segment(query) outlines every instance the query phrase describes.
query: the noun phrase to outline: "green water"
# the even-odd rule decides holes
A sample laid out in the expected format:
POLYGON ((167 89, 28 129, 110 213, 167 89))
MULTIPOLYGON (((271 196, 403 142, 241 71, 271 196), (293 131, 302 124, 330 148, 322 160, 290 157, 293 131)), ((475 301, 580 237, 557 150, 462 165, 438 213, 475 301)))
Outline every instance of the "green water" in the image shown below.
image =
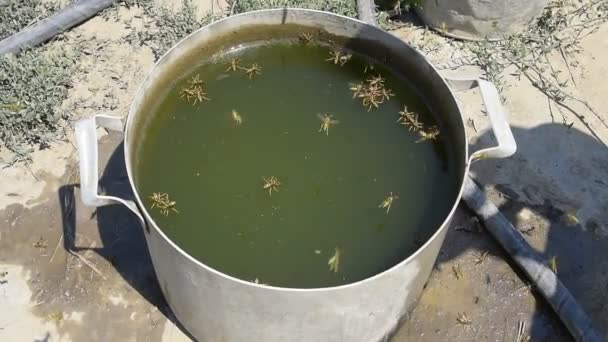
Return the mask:
POLYGON ((348 84, 369 77, 362 72, 368 61, 357 55, 342 67, 325 61, 329 51, 326 47, 278 43, 239 50, 214 63, 203 65, 181 79, 165 98, 160 100, 141 145, 136 184, 149 212, 168 236, 189 254, 215 269, 238 278, 282 287, 305 288, 334 286, 361 280, 394 266, 412 253, 434 233, 449 211, 456 193, 455 166, 448 161, 442 141, 415 143, 419 136, 396 123, 403 105, 418 113, 426 125, 435 124, 434 119, 407 80, 399 78, 378 64, 373 74, 382 74, 387 80, 386 86, 397 95, 369 113, 353 96, 348 84), (177 96, 180 90, 195 73, 205 81, 209 101, 193 106, 177 96), (150 206, 149 196, 155 191, 169 194, 179 212, 164 216, 150 206), (251 80, 242 72, 225 72, 229 59, 237 57, 245 67, 256 61, 262 68, 262 74, 251 80), (331 127, 328 135, 318 132, 321 123, 317 113, 331 113, 340 123, 331 127), (263 177, 276 176, 283 185, 270 196, 263 188, 263 177), (337 274, 329 271, 328 262, 337 246, 343 250, 337 274), (388 214, 378 206, 391 192, 399 196, 388 214), (230 114, 234 109, 242 116, 242 125, 237 125, 230 114))

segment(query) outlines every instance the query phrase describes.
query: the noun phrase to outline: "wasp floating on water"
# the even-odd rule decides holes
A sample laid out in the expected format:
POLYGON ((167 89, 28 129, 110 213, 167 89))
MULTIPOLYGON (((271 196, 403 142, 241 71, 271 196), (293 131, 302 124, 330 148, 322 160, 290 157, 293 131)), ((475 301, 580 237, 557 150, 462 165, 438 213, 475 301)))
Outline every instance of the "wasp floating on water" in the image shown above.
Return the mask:
POLYGON ((340 122, 338 120, 334 120, 332 119, 333 115, 332 115, 324 113, 322 114, 317 114, 317 115, 321 121, 321 125, 319 130, 317 131, 319 132, 323 132, 327 135, 329 134, 329 130, 332 125, 336 125, 340 122))
POLYGON ((394 201, 398 199, 398 197, 397 195, 393 195, 392 191, 389 196, 378 206, 379 208, 386 209, 386 213, 388 214, 394 201))
POLYGON ((335 250, 334 255, 330 258, 328 262, 329 270, 334 273, 337 273, 339 270, 341 254, 342 254, 342 250, 340 247, 336 247, 335 250))
POLYGON ((263 178, 264 183, 263 188, 268 190, 270 196, 271 196, 273 191, 278 192, 279 188, 282 184, 277 177, 272 176, 268 178, 263 178))
POLYGON ((153 193, 150 197, 152 204, 151 208, 158 208, 161 214, 165 216, 168 216, 170 212, 180 213, 175 207, 176 203, 175 201, 171 201, 167 193, 153 193))

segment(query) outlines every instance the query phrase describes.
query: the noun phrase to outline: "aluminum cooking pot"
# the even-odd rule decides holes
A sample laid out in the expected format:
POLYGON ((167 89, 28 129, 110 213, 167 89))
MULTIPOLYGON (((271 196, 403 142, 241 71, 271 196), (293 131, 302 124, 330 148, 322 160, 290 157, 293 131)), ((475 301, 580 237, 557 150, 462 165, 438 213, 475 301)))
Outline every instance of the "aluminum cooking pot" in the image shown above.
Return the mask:
POLYGON ((79 151, 82 201, 87 205, 96 206, 118 203, 126 205, 141 221, 154 268, 166 301, 182 325, 198 340, 231 342, 254 341, 266 342, 279 341, 332 341, 365 342, 387 340, 414 306, 429 276, 446 233, 448 225, 462 194, 462 185, 472 161, 488 157, 503 158, 515 153, 516 146, 495 87, 491 83, 481 80, 462 80, 449 83, 459 89, 479 86, 498 146, 469 153, 461 111, 448 84, 425 58, 409 45, 388 33, 358 20, 325 12, 296 9, 276 9, 245 13, 220 20, 198 30, 177 44, 157 62, 139 89, 126 119, 99 114, 76 123, 76 135, 79 151), (393 68, 413 80, 438 120, 449 129, 449 145, 458 167, 459 189, 451 210, 431 237, 412 255, 391 268, 370 278, 342 286, 313 289, 282 288, 257 284, 232 277, 210 267, 190 256, 164 234, 146 210, 134 181, 134 171, 138 166, 138 147, 154 104, 169 84, 190 67, 239 44, 292 34, 294 27, 326 34, 344 42, 347 47, 387 63, 393 68), (124 132, 124 154, 129 181, 135 197, 135 201, 98 194, 97 125, 124 132))

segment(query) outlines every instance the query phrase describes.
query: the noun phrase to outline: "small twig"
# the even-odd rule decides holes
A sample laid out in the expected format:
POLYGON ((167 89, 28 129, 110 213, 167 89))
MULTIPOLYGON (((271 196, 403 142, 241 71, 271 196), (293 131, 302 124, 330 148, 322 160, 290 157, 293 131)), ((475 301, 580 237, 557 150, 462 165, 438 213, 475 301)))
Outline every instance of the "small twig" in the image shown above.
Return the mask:
POLYGON ((25 163, 25 165, 24 165, 28 171, 29 171, 32 176, 36 181, 40 182, 40 180, 33 172, 29 166, 29 163, 25 163))
POLYGON ((238 1, 239 0, 233 0, 231 6, 230 13, 229 11, 229 16, 232 16, 234 13, 235 7, 238 1))
POLYGON ((467 121, 468 122, 475 132, 476 133, 478 132, 477 128, 475 124, 475 122, 473 118, 469 118, 467 121))
POLYGON ((570 68, 570 66, 565 53, 562 47, 560 45, 559 49, 560 53, 565 64, 569 73, 571 79, 574 85, 577 86, 572 72, 570 68))
POLYGON ((60 237, 60 238, 57 243, 53 253, 52 254, 49 262, 52 263, 55 255, 59 247, 59 246, 63 239, 63 231, 60 237))
POLYGON ((33 300, 33 303, 29 306, 31 307, 35 307, 40 305, 46 302, 46 300, 38 301, 38 299, 40 296, 44 291, 45 290, 40 290, 36 295, 33 300))
POLYGON ((104 280, 107 280, 107 278, 96 268, 97 267, 85 258, 74 251, 70 250, 68 250, 69 253, 80 260, 81 261, 87 266, 93 270, 96 273, 104 280))
POLYGON ((41 15, 40 15, 35 18, 29 23, 23 28, 25 28, 29 27, 36 23, 41 17, 41 15))
POLYGON ((547 96, 546 99, 547 99, 547 103, 549 108, 550 118, 551 116, 551 122, 553 123, 555 122, 555 118, 553 112, 552 106, 551 105, 551 101, 550 97, 547 96))
POLYGON ((517 336, 515 340, 515 342, 526 342, 527 340, 526 336, 524 335, 525 333, 525 325, 526 327, 525 321, 520 320, 518 323, 518 331, 517 336))
POLYGON ((589 123, 585 120, 584 115, 582 115, 572 108, 554 94, 553 94, 544 86, 547 85, 560 89, 560 93, 565 97, 583 104, 599 119, 602 124, 608 128, 608 126, 605 122, 586 101, 580 99, 562 90, 553 84, 542 75, 541 71, 530 64, 521 62, 520 63, 513 61, 522 70, 522 73, 532 84, 536 88, 558 105, 566 109, 576 116, 598 141, 603 142, 603 141, 595 132, 589 123), (535 77, 525 70, 526 69, 532 70, 537 75, 535 77))

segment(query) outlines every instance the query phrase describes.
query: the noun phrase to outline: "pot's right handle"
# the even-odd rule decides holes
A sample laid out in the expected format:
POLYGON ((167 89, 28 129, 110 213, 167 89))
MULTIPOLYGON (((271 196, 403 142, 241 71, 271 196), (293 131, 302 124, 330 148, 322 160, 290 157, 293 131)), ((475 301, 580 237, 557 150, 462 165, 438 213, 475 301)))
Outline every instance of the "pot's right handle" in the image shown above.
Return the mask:
POLYGON ((145 222, 135 202, 112 196, 100 195, 98 192, 98 156, 97 125, 115 131, 124 132, 124 127, 123 118, 101 114, 89 117, 78 121, 75 126, 76 141, 79 153, 80 187, 82 201, 85 205, 97 207, 112 204, 119 203, 124 205, 132 211, 139 219, 145 227, 145 222))
POLYGON ((482 159, 489 158, 503 158, 511 156, 516 152, 517 146, 510 127, 496 87, 492 82, 475 78, 461 78, 445 77, 445 79, 452 89, 456 91, 461 91, 479 87, 482 99, 485 105, 486 111, 491 123, 493 133, 496 138, 498 144, 494 147, 479 150, 472 153, 469 158, 469 163, 482 159))

